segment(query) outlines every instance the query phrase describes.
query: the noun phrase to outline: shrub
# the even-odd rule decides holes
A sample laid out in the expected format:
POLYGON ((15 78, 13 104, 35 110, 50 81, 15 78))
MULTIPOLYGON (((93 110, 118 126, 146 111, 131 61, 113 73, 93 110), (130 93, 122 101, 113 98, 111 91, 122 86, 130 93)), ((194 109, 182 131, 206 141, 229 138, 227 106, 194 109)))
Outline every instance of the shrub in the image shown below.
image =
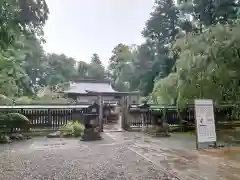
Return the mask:
POLYGON ((28 125, 29 121, 27 117, 19 113, 7 113, 9 114, 4 114, 0 115, 0 125, 5 127, 6 128, 10 129, 15 128, 28 128, 28 125))
POLYGON ((32 103, 32 99, 26 96, 23 96, 15 100, 15 103, 18 104, 31 104, 32 103))
POLYGON ((84 125, 78 121, 71 121, 62 128, 61 129, 62 134, 65 138, 66 137, 72 136, 77 137, 81 136, 84 130, 84 125))
POLYGON ((83 124, 82 124, 78 122, 74 122, 72 126, 72 133, 74 137, 78 137, 81 136, 84 130, 84 128, 83 124))
POLYGON ((3 134, 0 134, 0 144, 9 143, 11 142, 10 138, 7 136, 3 134))
POLYGON ((14 104, 12 99, 7 97, 7 96, 0 94, 0 105, 13 105, 14 104))

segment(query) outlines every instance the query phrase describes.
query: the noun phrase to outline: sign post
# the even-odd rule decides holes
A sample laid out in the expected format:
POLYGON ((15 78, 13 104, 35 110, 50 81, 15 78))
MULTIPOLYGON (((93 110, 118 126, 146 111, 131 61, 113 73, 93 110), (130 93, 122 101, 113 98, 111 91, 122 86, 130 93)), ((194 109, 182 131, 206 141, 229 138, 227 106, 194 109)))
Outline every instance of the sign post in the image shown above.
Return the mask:
POLYGON ((195 115, 196 133, 197 141, 196 143, 197 149, 201 149, 208 148, 214 144, 215 146, 216 144, 216 132, 214 115, 213 102, 212 100, 206 99, 198 99, 200 100, 195 100, 195 115))

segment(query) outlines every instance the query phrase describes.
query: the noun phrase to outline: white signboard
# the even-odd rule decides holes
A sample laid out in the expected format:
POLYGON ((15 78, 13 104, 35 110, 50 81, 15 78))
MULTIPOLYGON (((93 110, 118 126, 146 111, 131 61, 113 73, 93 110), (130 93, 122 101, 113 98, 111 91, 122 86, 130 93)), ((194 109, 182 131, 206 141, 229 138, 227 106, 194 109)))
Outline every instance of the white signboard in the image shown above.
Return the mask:
POLYGON ((211 100, 195 100, 195 112, 196 124, 198 141, 199 143, 208 142, 212 142, 216 141, 216 136, 215 123, 213 105, 213 101, 211 100))

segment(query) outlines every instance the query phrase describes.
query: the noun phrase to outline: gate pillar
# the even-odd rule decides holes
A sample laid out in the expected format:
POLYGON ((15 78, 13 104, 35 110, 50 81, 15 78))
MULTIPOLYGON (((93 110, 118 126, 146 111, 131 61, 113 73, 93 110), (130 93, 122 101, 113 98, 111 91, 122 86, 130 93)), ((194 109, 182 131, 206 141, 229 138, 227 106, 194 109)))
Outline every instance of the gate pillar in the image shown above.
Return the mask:
POLYGON ((128 111, 129 101, 129 97, 127 96, 123 96, 121 99, 120 103, 121 107, 121 112, 122 124, 121 122, 122 126, 122 129, 126 130, 128 127, 128 111))
POLYGON ((98 95, 98 99, 99 111, 99 122, 100 132, 103 132, 103 100, 101 99, 103 99, 101 95, 98 95))

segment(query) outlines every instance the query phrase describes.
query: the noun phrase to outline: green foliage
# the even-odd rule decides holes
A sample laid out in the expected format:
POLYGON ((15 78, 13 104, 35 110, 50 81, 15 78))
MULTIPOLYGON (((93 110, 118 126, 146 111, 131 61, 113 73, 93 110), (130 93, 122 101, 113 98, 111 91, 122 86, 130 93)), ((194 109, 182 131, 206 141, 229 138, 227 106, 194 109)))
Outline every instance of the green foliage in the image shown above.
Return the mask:
POLYGON ((82 79, 86 77, 87 77, 88 73, 88 64, 87 63, 83 61, 79 61, 78 64, 77 70, 78 72, 79 78, 83 78, 82 79))
POLYGON ((184 108, 188 104, 192 104, 194 99, 199 98, 208 98, 212 99, 217 103, 225 102, 236 103, 239 101, 239 90, 240 74, 238 73, 240 53, 239 49, 240 47, 240 37, 238 33, 240 29, 240 24, 237 22, 231 25, 217 25, 210 27, 200 34, 188 34, 181 38, 177 39, 172 48, 172 53, 178 56, 175 67, 176 67, 176 72, 169 74, 168 78, 161 79, 156 81, 152 95, 154 101, 161 104, 172 104, 172 99, 176 99, 177 104, 180 108, 184 108))
POLYGON ((31 93, 30 80, 23 66, 25 60, 29 51, 25 48, 27 43, 32 39, 37 40, 35 37, 42 38, 43 34, 43 27, 48 17, 48 8, 45 0, 25 0, 19 1, 5 0, 0 3, 1 12, 0 38, 1 36, 0 49, 0 93, 10 97, 17 96, 21 96, 26 92, 31 93))
POLYGON ((13 105, 13 100, 1 94, 0 95, 0 105, 13 105))
POLYGON ((41 97, 36 98, 30 102, 33 104, 62 104, 73 103, 71 99, 64 98, 59 96, 55 97, 55 95, 51 94, 49 95, 45 95, 41 97))
POLYGON ((30 98, 26 96, 21 96, 23 97, 18 98, 15 100, 15 104, 31 104, 33 100, 30 98))
MULTIPOLYGON (((206 26, 214 25, 218 23, 222 24, 231 23, 233 22, 233 20, 237 19, 239 14, 239 2, 234 0, 178 0, 178 4, 181 4, 180 9, 181 9, 183 13, 191 14, 193 17, 195 22, 199 22, 199 24, 202 24, 206 26)), ((199 28, 203 28, 200 25, 199 28)))
POLYGON ((27 129, 28 127, 29 122, 28 118, 23 115, 19 113, 9 113, 7 114, 1 114, 0 117, 0 123, 1 127, 4 127, 8 129, 17 128, 22 128, 27 129))
POLYGON ((120 91, 128 91, 129 89, 133 89, 128 85, 131 84, 132 84, 132 68, 133 54, 130 46, 129 46, 122 44, 118 44, 112 51, 112 55, 109 60, 109 64, 107 70, 109 78, 112 80, 112 85, 113 83, 114 88, 120 91))
POLYGON ((77 137, 81 136, 84 130, 84 125, 78 121, 72 121, 68 123, 68 124, 61 128, 62 136, 65 137, 77 137))
POLYGON ((239 62, 239 57, 238 50, 240 46, 238 32, 240 28, 239 23, 232 26, 230 25, 225 26, 218 25, 208 29, 204 33, 197 36, 193 36, 187 37, 183 47, 182 45, 175 47, 180 49, 179 59, 177 63, 177 71, 179 78, 178 88, 181 95, 177 98, 180 103, 184 98, 186 99, 195 98, 209 98, 213 99, 217 102, 226 101, 237 101, 239 92, 238 82, 240 77, 238 72, 239 62))
POLYGON ((35 35, 42 36, 43 34, 43 26, 47 20, 49 11, 46 3, 45 0, 27 0, 15 1, 9 0, 5 0, 0 2, 1 11, 0 14, 1 25, 0 32, 1 39, 0 44, 0 49, 7 49, 10 45, 14 45, 15 42, 21 34, 23 34, 27 36, 35 35))
POLYGON ((192 104, 194 99, 199 98, 210 98, 215 100, 215 103, 226 102, 230 102, 231 103, 239 101, 239 74, 237 70, 239 67, 239 50, 239 36, 237 33, 239 30, 239 23, 233 23, 238 14, 236 7, 238 2, 234 1, 209 1, 205 0, 201 1, 195 0, 197 1, 180 1, 178 2, 181 13, 181 19, 178 21, 185 26, 180 26, 184 32, 189 32, 193 31, 196 33, 192 34, 180 35, 172 47, 170 45, 171 53, 171 57, 177 59, 177 61, 173 69, 174 73, 171 73, 165 78, 156 79, 153 91, 150 98, 156 103, 163 104, 171 104, 176 100, 178 107, 183 108, 188 104, 192 104), (233 25, 218 25, 207 27, 209 25, 220 23, 224 24, 229 21, 233 25), (192 21, 183 15, 191 15, 194 17, 192 21), (195 29, 193 28, 201 30, 199 31, 193 30, 195 29), (195 5, 193 9, 192 2, 195 5), (207 29, 203 30, 205 26, 207 29))
POLYGON ((165 77, 171 72, 175 61, 173 58, 168 57, 168 46, 174 41, 178 31, 177 24, 178 26, 178 19, 179 13, 177 9, 172 0, 156 0, 154 6, 153 11, 150 15, 150 17, 147 21, 144 30, 141 32, 146 40, 147 41, 139 46, 128 46, 123 44, 119 44, 113 49, 108 68, 109 76, 117 90, 140 90, 142 96, 148 96, 152 91, 154 87, 154 81, 165 77))
POLYGON ((98 54, 94 53, 92 56, 91 60, 91 64, 103 65, 102 64, 102 63, 98 54))
POLYGON ((217 103, 225 102, 235 103, 239 102, 239 90, 240 75, 239 71, 240 45, 240 24, 237 19, 239 14, 238 1, 232 0, 179 0, 177 7, 172 0, 156 0, 153 8, 142 32, 145 42, 139 45, 128 45, 120 43, 115 46, 106 71, 98 54, 94 53, 90 63, 76 60, 63 54, 45 53, 42 46, 43 38, 43 27, 48 17, 49 12, 45 0, 25 0, 17 1, 7 0, 0 3, 1 8, 0 17, 1 22, 0 29, 1 40, 0 45, 0 95, 0 104, 7 105, 13 102, 6 97, 12 97, 17 104, 44 103, 51 101, 51 103, 66 103, 70 101, 53 93, 67 89, 67 86, 59 87, 63 84, 80 79, 93 79, 102 80, 107 77, 111 80, 115 90, 124 91, 140 90, 142 96, 146 97, 150 102, 167 105, 176 103, 179 108, 183 108, 188 104, 192 104, 195 98, 211 98, 217 103))
POLYGON ((159 104, 168 105, 172 105, 174 104, 174 100, 176 99, 178 95, 177 88, 178 78, 176 73, 171 73, 170 75, 165 78, 161 79, 155 83, 153 91, 151 96, 154 103, 159 104))
POLYGON ((90 64, 90 66, 88 68, 88 78, 96 80, 104 80, 105 76, 105 70, 103 66, 98 64, 90 64))
POLYGON ((75 122, 72 126, 72 133, 74 137, 78 137, 82 135, 84 128, 84 126, 78 122, 75 122))
POLYGON ((0 134, 0 144, 10 143, 11 142, 9 137, 8 136, 4 134, 0 134))

